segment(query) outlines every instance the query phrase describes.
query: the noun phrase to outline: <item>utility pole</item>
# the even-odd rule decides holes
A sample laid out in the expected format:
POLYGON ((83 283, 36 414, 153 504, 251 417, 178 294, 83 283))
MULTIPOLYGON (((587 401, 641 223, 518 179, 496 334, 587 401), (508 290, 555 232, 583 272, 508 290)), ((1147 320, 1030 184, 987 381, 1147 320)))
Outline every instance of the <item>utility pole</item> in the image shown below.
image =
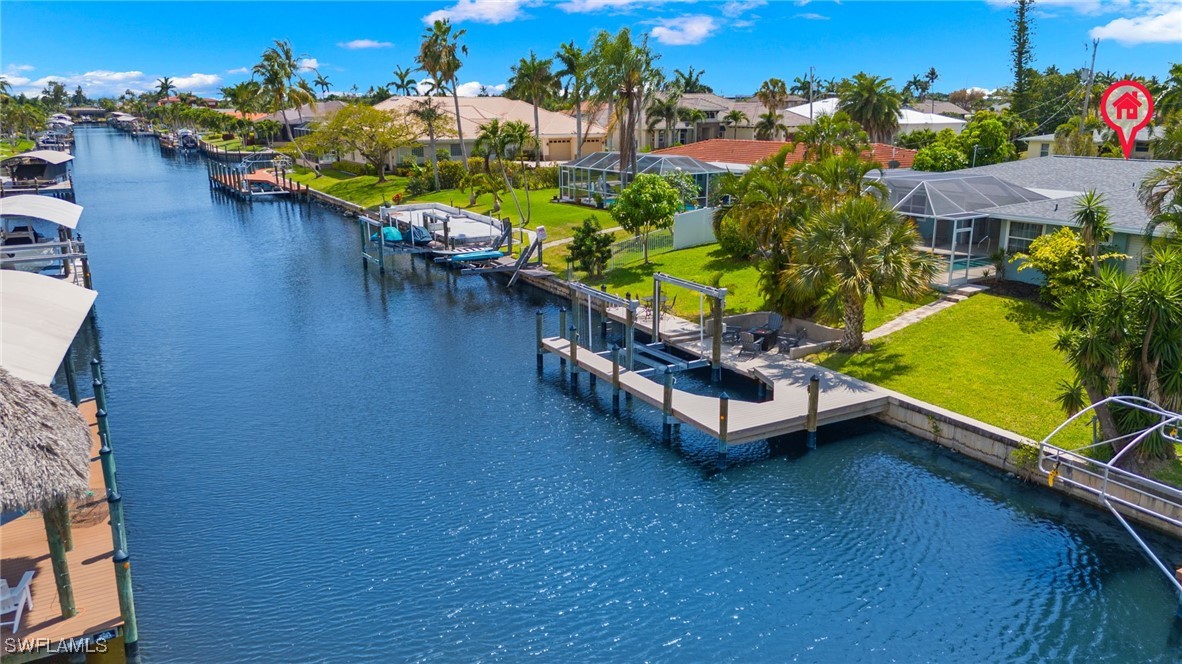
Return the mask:
POLYGON ((1090 99, 1093 85, 1095 64, 1096 55, 1099 39, 1092 39, 1092 57, 1086 84, 1084 101, 1081 113, 1081 120, 1080 129, 1082 134, 1090 105, 1090 99))

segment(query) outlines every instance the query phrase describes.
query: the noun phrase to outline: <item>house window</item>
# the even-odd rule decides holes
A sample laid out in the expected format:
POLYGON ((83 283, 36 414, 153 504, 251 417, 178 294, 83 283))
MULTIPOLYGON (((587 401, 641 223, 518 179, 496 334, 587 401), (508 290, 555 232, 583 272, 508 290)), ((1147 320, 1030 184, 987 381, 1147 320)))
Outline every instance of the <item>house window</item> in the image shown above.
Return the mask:
POLYGON ((1040 144, 1039 157, 1045 157, 1049 155, 1050 145, 1046 143, 1040 144))
POLYGON ((451 157, 462 157, 462 152, 460 143, 451 143, 450 146, 450 153, 451 157))
POLYGON ((717 111, 706 111, 705 115, 708 120, 711 120, 716 119, 717 115, 717 111))
POLYGON ((1011 253, 1016 252, 1023 252, 1027 251, 1030 245, 1031 241, 1043 234, 1043 225, 1037 224, 1011 221, 1009 227, 1009 231, 1007 245, 1007 251, 1011 253))
POLYGON ((412 148, 411 152, 414 157, 421 158, 424 156, 425 151, 423 146, 422 146, 412 148))

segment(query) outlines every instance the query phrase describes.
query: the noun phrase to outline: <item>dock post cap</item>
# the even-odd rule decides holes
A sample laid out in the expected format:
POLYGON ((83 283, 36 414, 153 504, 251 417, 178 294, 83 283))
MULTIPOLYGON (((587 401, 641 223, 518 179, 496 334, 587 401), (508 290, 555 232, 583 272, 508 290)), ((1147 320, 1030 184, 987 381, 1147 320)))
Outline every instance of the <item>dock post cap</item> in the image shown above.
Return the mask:
POLYGON ((99 418, 103 418, 107 417, 107 413, 106 413, 105 409, 98 409, 96 412, 96 417, 99 418))
POLYGON ((729 395, 724 391, 719 396, 720 400, 729 400, 729 395))
POLYGON ((819 382, 819 376, 817 373, 813 373, 809 380, 811 381, 809 382, 819 382))
POLYGON ((100 362, 97 358, 92 358, 90 361, 91 366, 98 366, 100 362))
POLYGON ((128 553, 122 549, 117 549, 113 555, 113 563, 118 564, 126 563, 131 559, 128 553))

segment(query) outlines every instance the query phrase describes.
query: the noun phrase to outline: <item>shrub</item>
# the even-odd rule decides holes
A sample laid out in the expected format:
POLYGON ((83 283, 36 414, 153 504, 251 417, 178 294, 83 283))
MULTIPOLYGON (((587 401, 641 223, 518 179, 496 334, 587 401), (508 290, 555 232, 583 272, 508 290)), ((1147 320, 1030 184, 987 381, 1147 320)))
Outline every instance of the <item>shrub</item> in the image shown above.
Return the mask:
POLYGON ((575 229, 574 236, 571 243, 570 256, 584 272, 593 277, 600 277, 611 256, 611 246, 615 239, 614 233, 601 234, 602 227, 597 218, 593 215, 584 219, 581 226, 575 229))
POLYGON ((366 164, 349 161, 338 161, 333 166, 335 169, 355 175, 376 175, 373 168, 366 164))
POLYGON ((440 185, 441 189, 451 189, 460 188, 463 182, 466 172, 464 166, 461 162, 453 161, 442 161, 438 162, 440 185))
POLYGON ((556 166, 544 166, 532 170, 531 175, 531 189, 554 188, 558 188, 559 178, 559 168, 556 166))
POLYGON ((721 248, 729 255, 735 258, 742 259, 748 258, 754 254, 758 248, 754 239, 742 233, 737 221, 725 216, 717 226, 717 239, 721 248))

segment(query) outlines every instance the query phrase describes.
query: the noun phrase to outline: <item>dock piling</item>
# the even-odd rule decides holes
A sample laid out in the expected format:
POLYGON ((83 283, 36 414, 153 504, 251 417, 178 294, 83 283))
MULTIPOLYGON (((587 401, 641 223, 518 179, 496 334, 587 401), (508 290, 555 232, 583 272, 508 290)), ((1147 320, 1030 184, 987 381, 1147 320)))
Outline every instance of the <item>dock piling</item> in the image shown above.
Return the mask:
POLYGON ((727 445, 729 406, 729 396, 725 391, 720 395, 719 402, 719 432, 717 453, 721 457, 727 456, 727 445))
POLYGON ((672 406, 673 392, 673 374, 670 367, 666 366, 664 373, 663 416, 662 437, 664 442, 669 443, 672 438, 672 424, 673 410, 672 406))
POLYGON ((537 358, 537 370, 540 375, 543 371, 543 357, 544 351, 542 342, 543 338, 543 312, 540 310, 536 312, 536 340, 537 346, 536 350, 537 358))
MULTIPOLYGON (((566 332, 566 320, 567 316, 565 307, 560 307, 559 314, 559 325, 558 336, 561 338, 565 338, 566 332)), ((560 372, 565 372, 566 362, 565 358, 560 355, 560 372)))
POLYGON ((810 449, 816 449, 816 440, 817 418, 819 399, 819 376, 814 373, 810 378, 808 388, 807 437, 807 447, 810 449))
POLYGON ((612 359, 613 363, 612 372, 612 400, 613 414, 618 415, 619 411, 620 377, 620 349, 618 345, 613 344, 612 349, 612 359))
POLYGON ((569 329, 570 339, 570 376, 572 383, 572 387, 577 381, 578 362, 577 360, 578 346, 578 333, 575 327, 571 326, 569 329))
POLYGON ((67 384, 68 391, 70 402, 76 406, 80 403, 77 387, 76 377, 71 357, 72 343, 62 362, 67 384))

